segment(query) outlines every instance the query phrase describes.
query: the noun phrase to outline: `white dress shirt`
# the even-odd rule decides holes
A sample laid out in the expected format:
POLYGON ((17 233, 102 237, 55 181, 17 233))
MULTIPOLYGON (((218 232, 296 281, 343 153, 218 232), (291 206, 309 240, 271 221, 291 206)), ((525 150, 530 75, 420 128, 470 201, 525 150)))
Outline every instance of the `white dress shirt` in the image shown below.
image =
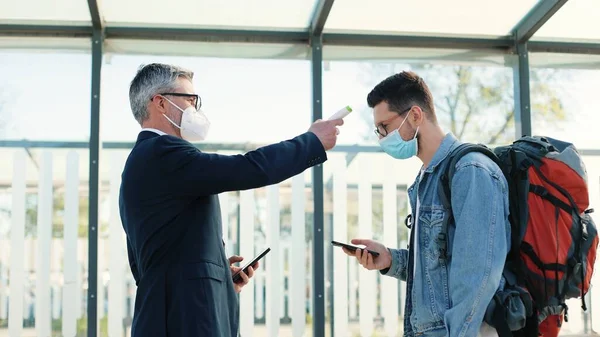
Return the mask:
POLYGON ((160 130, 152 128, 143 128, 140 132, 144 131, 148 131, 156 133, 162 136, 163 135, 167 135, 166 133, 160 130))

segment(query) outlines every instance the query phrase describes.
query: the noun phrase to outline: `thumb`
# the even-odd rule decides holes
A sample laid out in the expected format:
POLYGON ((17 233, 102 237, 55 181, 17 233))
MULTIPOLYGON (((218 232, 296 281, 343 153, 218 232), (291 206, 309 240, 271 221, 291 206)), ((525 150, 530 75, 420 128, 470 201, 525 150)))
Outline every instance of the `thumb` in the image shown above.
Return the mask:
POLYGON ((334 125, 336 126, 340 126, 344 124, 344 120, 340 118, 340 119, 331 120, 330 122, 334 125))
POLYGON ((229 262, 230 264, 242 261, 243 259, 243 257, 235 255, 234 255, 229 258, 229 262))
POLYGON ((352 239, 351 242, 352 244, 357 245, 368 245, 371 241, 372 240, 364 239, 352 239))

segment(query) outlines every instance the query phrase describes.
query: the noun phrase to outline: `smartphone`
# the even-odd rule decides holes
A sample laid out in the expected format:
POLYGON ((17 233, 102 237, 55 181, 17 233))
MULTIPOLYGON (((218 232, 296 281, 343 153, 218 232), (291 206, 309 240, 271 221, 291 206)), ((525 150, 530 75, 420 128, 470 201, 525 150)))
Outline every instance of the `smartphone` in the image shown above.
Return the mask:
POLYGON ((236 272, 233 276, 233 282, 236 283, 242 281, 241 276, 239 275, 242 270, 246 274, 249 267, 254 265, 267 254, 269 253, 271 249, 267 248, 261 253, 243 267, 240 271, 236 272))
MULTIPOLYGON (((335 241, 330 242, 335 246, 342 247, 343 247, 353 252, 357 250, 358 249, 365 249, 364 247, 354 246, 356 245, 347 244, 335 241)), ((375 257, 379 257, 379 253, 371 250, 366 250, 375 257)))

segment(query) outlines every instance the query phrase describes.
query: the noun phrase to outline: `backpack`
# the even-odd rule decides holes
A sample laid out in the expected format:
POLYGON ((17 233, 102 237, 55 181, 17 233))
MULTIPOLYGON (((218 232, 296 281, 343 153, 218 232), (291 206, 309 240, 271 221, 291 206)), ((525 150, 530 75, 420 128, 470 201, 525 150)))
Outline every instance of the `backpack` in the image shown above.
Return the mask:
POLYGON ((568 308, 564 301, 568 299, 581 297, 583 310, 587 310, 584 298, 589 289, 599 240, 596 227, 590 215, 594 209, 588 209, 589 197, 585 165, 573 144, 546 137, 524 136, 511 144, 491 149, 483 145, 464 143, 453 150, 444 166, 438 190, 446 213, 438 240, 440 244, 440 255, 442 259, 448 258, 447 239, 448 225, 453 218, 450 188, 457 161, 468 152, 479 152, 485 154, 499 166, 507 180, 509 188, 509 219, 511 227, 511 248, 507 256, 503 274, 506 281, 505 289, 496 293, 486 313, 486 321, 497 329, 499 336, 537 336, 539 324, 551 315, 563 315, 568 322, 568 308))

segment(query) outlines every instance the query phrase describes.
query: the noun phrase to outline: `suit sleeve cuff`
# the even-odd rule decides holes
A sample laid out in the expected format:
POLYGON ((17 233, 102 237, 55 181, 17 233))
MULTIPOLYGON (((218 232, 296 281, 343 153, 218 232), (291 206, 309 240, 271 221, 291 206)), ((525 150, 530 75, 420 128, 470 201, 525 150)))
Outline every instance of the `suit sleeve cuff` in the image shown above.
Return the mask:
POLYGON ((302 135, 307 138, 309 143, 310 153, 309 157, 308 166, 310 167, 324 163, 328 159, 327 154, 323 145, 317 136, 313 132, 309 131, 302 135))

